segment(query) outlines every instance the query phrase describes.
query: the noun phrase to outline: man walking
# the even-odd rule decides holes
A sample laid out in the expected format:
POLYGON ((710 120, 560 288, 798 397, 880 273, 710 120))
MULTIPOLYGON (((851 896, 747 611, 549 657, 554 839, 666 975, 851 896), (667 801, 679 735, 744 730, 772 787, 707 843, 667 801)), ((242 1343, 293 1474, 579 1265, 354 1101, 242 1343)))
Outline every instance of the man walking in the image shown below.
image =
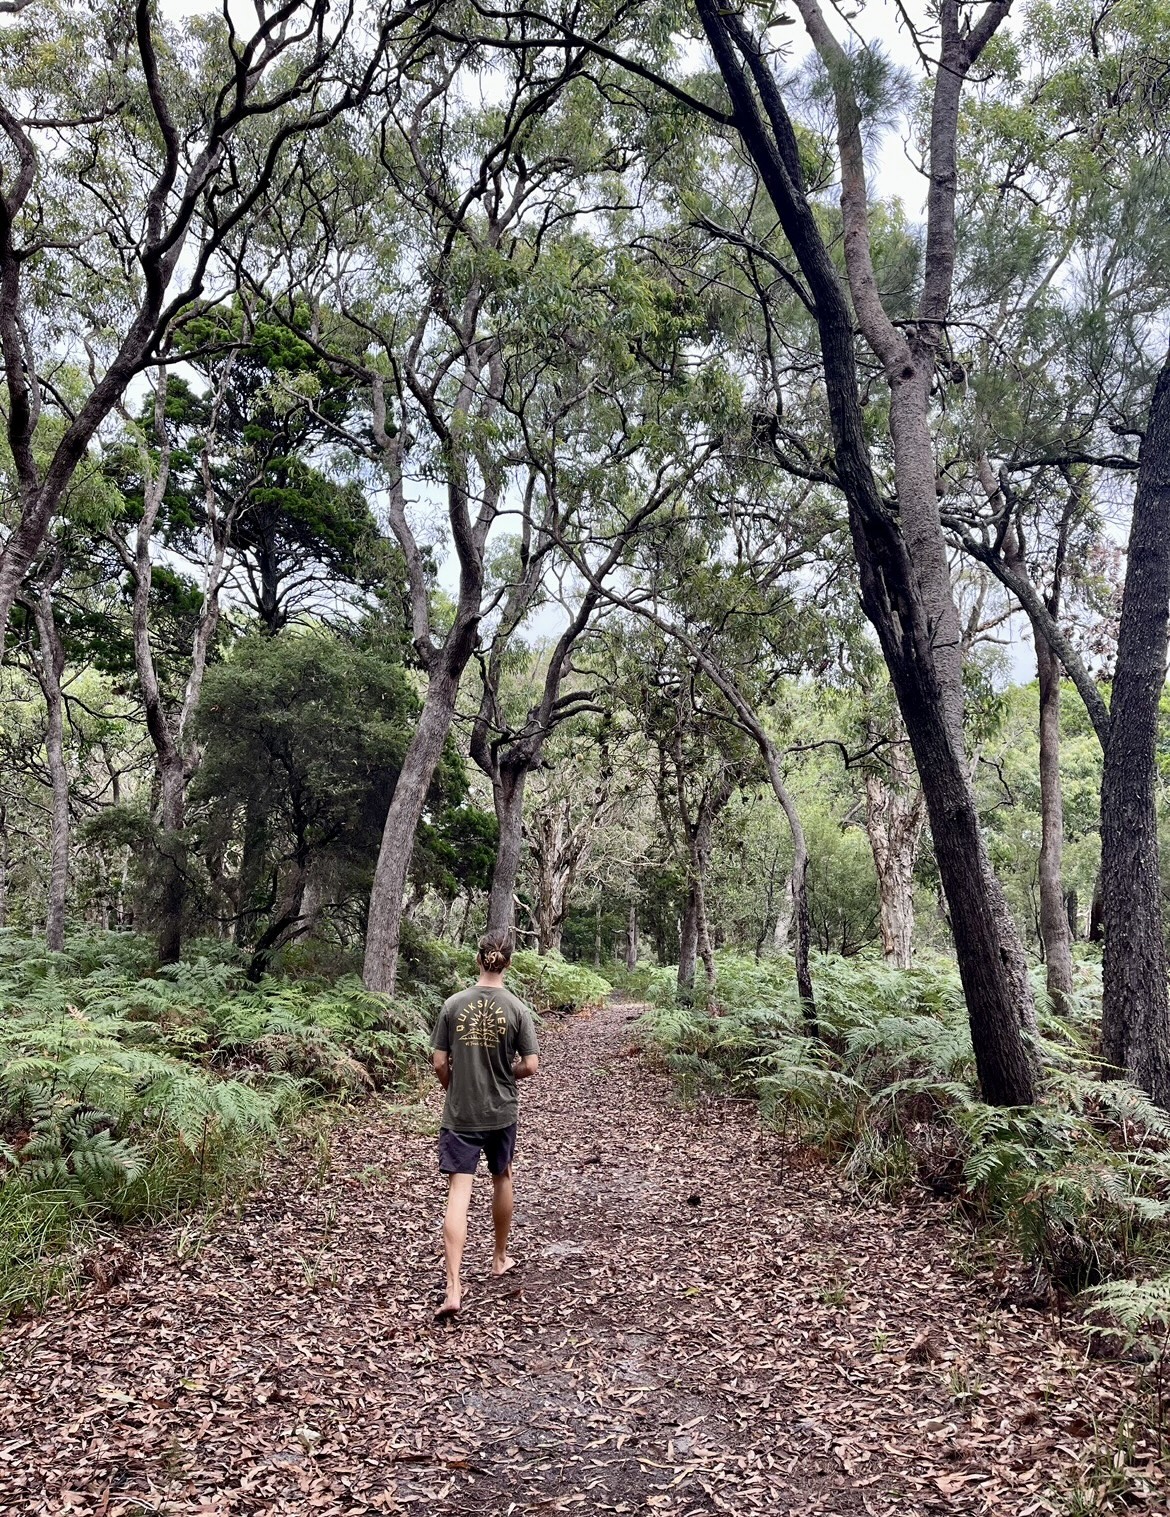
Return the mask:
POLYGON ((432 1033, 433 1069, 446 1094, 439 1133, 439 1168, 448 1178, 448 1197, 443 1231, 446 1266, 446 1294, 435 1320, 457 1316, 462 1304, 461 1269, 473 1183, 481 1152, 485 1155, 493 1183, 492 1215, 494 1236, 493 1275, 502 1275, 514 1266, 507 1249, 513 1214, 512 1161, 516 1145, 518 1106, 517 1081, 536 1075, 539 1063, 537 1039, 530 1009, 504 988, 503 975, 512 960, 512 933, 505 931, 486 934, 478 944, 477 963, 480 973, 476 984, 446 1000, 432 1033))

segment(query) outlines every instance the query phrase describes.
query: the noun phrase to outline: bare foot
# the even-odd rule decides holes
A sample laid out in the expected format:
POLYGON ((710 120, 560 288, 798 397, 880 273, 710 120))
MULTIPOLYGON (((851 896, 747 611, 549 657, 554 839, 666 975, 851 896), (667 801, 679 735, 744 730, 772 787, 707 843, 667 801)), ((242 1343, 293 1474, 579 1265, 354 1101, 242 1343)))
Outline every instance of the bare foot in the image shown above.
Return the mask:
POLYGON ((449 1294, 434 1315, 434 1321, 441 1322, 452 1320, 460 1314, 461 1308, 461 1298, 449 1294))
POLYGON ((516 1260, 509 1255, 505 1254, 502 1258, 498 1257, 493 1257, 492 1273, 496 1276, 501 1276, 507 1273, 516 1267, 516 1260))

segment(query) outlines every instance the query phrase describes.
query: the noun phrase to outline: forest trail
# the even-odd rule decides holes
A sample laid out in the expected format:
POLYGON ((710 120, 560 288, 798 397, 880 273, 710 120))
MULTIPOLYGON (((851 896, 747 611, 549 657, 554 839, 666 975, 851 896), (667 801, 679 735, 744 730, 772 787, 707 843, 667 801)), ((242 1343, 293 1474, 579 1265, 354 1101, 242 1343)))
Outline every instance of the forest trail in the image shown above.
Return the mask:
POLYGON ((491 1281, 487 1182, 477 1183, 468 1253, 468 1307, 458 1324, 438 1328, 440 1191, 432 1137, 403 1132, 400 1118, 363 1114, 335 1133, 330 1161, 315 1174, 276 1169, 270 1189, 199 1239, 195 1228, 155 1230, 130 1241, 118 1280, 4 1330, 0 1422, 0 1511, 111 1517, 148 1514, 575 1513, 880 1515, 1068 1512, 1052 1494, 1091 1450, 1094 1413, 1107 1432, 1132 1384, 1131 1371, 1084 1362, 1083 1340, 1039 1313, 997 1309, 985 1284, 967 1282, 953 1265, 962 1240, 944 1208, 858 1207, 823 1166, 790 1162, 745 1106, 717 1102, 689 1111, 630 1049, 632 1008, 615 1004, 548 1029, 542 1076, 525 1089, 517 1170, 517 1275, 491 1281))

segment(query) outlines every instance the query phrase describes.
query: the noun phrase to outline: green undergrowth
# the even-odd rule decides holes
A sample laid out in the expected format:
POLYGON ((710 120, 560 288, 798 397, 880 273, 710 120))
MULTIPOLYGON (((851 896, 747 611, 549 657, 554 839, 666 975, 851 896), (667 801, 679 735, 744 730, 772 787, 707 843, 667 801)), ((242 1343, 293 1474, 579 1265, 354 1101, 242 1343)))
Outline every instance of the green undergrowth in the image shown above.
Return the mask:
POLYGON ((1055 1298, 1116 1289, 1112 1283, 1136 1276, 1127 1320, 1135 1324, 1145 1308, 1153 1323, 1166 1316, 1170 1282, 1147 1282, 1170 1265, 1170 1118, 1129 1085, 1098 1079, 1095 1046, 1100 967, 1080 964, 1077 990, 1064 1016, 1056 1016, 1039 986, 1041 1094, 1034 1108, 1006 1110, 979 1101, 964 1002, 955 965, 940 958, 901 972, 873 958, 813 958, 819 1037, 810 1037, 802 1023, 791 962, 719 954, 712 1006, 679 1005, 670 969, 653 971, 646 984, 650 1008, 640 1023, 644 1043, 691 1096, 704 1089, 752 1096, 771 1125, 794 1142, 813 1148, 837 1162, 859 1188, 894 1198, 914 1190, 950 1200, 975 1229, 990 1228, 1009 1240, 1027 1266, 1038 1292, 1055 1298))
POLYGON ((559 954, 539 955, 531 950, 520 950, 515 954, 506 979, 519 996, 531 1004, 540 1013, 568 1013, 602 1003, 611 994, 613 987, 609 981, 591 968, 565 961, 559 954))
POLYGON ((83 1251, 104 1229, 163 1218, 239 1191, 256 1173, 271 1145, 296 1132, 324 1101, 348 1100, 411 1080, 425 1054, 430 1012, 440 989, 389 1000, 367 994, 352 975, 332 985, 313 980, 268 979, 255 986, 245 980, 243 959, 220 944, 199 945, 198 957, 153 972, 150 943, 130 935, 110 934, 76 940, 63 954, 48 954, 39 945, 0 933, 0 1316, 41 1301, 75 1277, 83 1251))

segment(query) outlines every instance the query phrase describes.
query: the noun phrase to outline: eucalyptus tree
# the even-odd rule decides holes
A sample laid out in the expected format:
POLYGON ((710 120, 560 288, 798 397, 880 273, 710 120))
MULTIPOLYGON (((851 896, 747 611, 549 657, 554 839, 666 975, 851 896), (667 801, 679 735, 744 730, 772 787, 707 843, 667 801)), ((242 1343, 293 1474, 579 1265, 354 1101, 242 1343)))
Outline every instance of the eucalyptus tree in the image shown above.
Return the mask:
POLYGON ((378 13, 370 25, 351 2, 335 9, 327 0, 294 0, 225 9, 221 17, 168 25, 151 0, 73 5, 31 0, 0 27, 0 337, 6 434, 18 486, 0 549, 0 655, 12 604, 71 480, 133 379, 156 362, 177 319, 206 288, 232 283, 231 263, 266 198, 281 194, 290 144, 324 126, 369 93, 384 71, 392 35, 406 52, 424 24, 415 5, 378 13), (37 431, 50 416, 63 422, 50 456, 39 457, 37 431))
POLYGON ((404 560, 414 657, 427 678, 423 708, 389 808, 371 897, 364 973, 369 987, 389 991, 394 987, 405 883, 431 777, 453 718, 461 682, 485 629, 502 613, 506 624, 523 614, 525 593, 513 582, 539 583, 532 560, 548 559, 554 538, 542 525, 549 499, 525 486, 533 471, 523 424, 527 396, 556 361, 571 368, 575 282, 582 267, 571 248, 590 218, 624 197, 618 179, 629 150, 610 112, 583 78, 592 55, 579 49, 519 51, 500 60, 457 38, 431 58, 350 130, 345 141, 330 140, 328 164, 307 165, 297 195, 265 234, 299 273, 306 301, 326 312, 312 338, 321 353, 365 383, 369 401, 363 428, 344 428, 383 492, 389 527, 404 560), (451 603, 436 598, 436 557, 450 547, 457 583, 451 603), (508 529, 518 527, 521 554, 496 553, 508 529), (490 104, 481 98, 490 73, 490 104))
POLYGON ((698 964, 703 964, 709 992, 715 986, 714 938, 707 902, 707 886, 717 828, 728 803, 741 785, 757 783, 762 776, 761 754, 753 736, 748 738, 699 647, 686 644, 661 620, 644 612, 623 634, 614 685, 623 707, 633 712, 639 731, 651 750, 652 780, 659 818, 668 843, 684 877, 679 934, 678 989, 686 996, 693 994, 698 964))
MULTIPOLYGON (((622 589, 610 589, 608 598, 666 635, 717 696, 702 706, 704 715, 741 733, 756 750, 771 791, 786 820, 792 838, 792 866, 789 879, 797 986, 806 1022, 815 1026, 815 998, 809 966, 808 850, 798 806, 785 777, 785 754, 766 711, 783 678, 800 678, 825 663, 835 627, 823 594, 825 579, 832 579, 831 556, 823 553, 822 542, 833 526, 832 510, 823 495, 810 486, 795 492, 786 512, 760 511, 752 487, 770 479, 753 450, 754 430, 728 426, 718 467, 691 500, 691 524, 675 523, 673 531, 640 541, 622 589)), ((731 797, 715 789, 692 826, 681 790, 678 809, 684 834, 713 827, 713 813, 731 797)), ((702 870, 693 859, 691 874, 698 880, 697 917, 702 927, 702 870)), ((671 750, 677 772, 683 753, 671 750)))
POLYGON ((226 375, 205 405, 184 390, 172 396, 167 366, 158 366, 147 427, 138 429, 128 451, 137 455, 137 471, 124 483, 139 496, 108 533, 132 586, 131 619, 135 670, 158 773, 158 828, 154 840, 158 897, 160 963, 177 962, 181 951, 186 900, 190 881, 185 830, 187 788, 203 756, 194 735, 194 720, 219 629, 223 592, 229 569, 228 547, 239 499, 221 500, 211 460, 217 445, 226 375), (156 564, 178 430, 197 457, 197 486, 203 530, 195 535, 199 585, 181 579, 171 567, 156 564), (158 583, 185 599, 190 642, 174 670, 178 692, 161 675, 155 611, 158 583), (202 423, 194 436, 192 422, 202 423))
POLYGON ((525 827, 537 948, 543 954, 560 950, 563 930, 577 890, 591 866, 620 851, 628 812, 644 784, 644 747, 627 714, 618 710, 562 723, 550 739, 550 762, 539 771, 531 789, 525 827))

